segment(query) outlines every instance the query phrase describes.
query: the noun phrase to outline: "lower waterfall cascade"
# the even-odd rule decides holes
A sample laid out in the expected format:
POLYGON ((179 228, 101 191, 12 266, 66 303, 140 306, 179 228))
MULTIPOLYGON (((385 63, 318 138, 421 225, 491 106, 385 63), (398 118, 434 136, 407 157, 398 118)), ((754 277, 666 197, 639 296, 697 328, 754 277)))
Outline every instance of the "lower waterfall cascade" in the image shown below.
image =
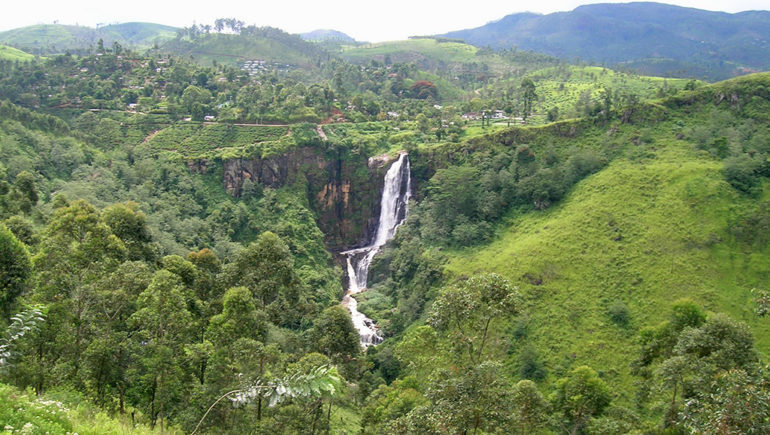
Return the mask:
POLYGON ((376 232, 370 244, 364 247, 341 252, 346 258, 348 281, 348 287, 341 303, 350 311, 353 323, 359 334, 361 345, 365 347, 381 343, 383 339, 373 321, 357 310, 357 302, 353 295, 365 291, 367 287, 369 266, 381 247, 395 235, 397 229, 406 219, 408 211, 408 202, 411 197, 411 179, 410 164, 407 152, 401 152, 399 158, 389 168, 384 179, 379 220, 376 232))

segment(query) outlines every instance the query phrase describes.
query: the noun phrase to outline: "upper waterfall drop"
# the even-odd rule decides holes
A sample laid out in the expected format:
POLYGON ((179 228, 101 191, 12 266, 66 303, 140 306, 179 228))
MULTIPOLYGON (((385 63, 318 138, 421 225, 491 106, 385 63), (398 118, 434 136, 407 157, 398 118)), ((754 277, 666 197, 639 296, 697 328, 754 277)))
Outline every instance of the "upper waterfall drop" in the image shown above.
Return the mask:
POLYGON ((411 172, 408 154, 402 152, 396 162, 392 164, 385 175, 381 200, 380 214, 376 232, 370 244, 365 247, 342 252, 346 257, 348 277, 348 288, 342 303, 350 310, 353 322, 360 335, 362 345, 367 346, 380 343, 382 339, 373 321, 365 316, 357 310, 357 303, 352 295, 366 290, 368 283, 368 273, 371 262, 381 247, 395 235, 397 229, 406 219, 408 212, 408 202, 411 197, 411 172))

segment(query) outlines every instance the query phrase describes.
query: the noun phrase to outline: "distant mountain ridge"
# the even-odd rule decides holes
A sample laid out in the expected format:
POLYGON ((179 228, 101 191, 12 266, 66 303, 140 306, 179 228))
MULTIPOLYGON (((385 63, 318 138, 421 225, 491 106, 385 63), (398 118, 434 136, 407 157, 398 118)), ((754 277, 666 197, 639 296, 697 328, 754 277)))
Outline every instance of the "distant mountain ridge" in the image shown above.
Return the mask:
POLYGON ((621 4, 597 4, 581 6, 571 11, 543 15, 531 13, 516 13, 477 28, 450 32, 439 36, 461 39, 476 46, 499 48, 517 48, 537 51, 571 60, 577 57, 583 60, 613 65, 624 64, 643 73, 654 75, 687 76, 716 80, 750 72, 770 69, 770 11, 753 11, 729 14, 648 2, 636 2, 621 4))

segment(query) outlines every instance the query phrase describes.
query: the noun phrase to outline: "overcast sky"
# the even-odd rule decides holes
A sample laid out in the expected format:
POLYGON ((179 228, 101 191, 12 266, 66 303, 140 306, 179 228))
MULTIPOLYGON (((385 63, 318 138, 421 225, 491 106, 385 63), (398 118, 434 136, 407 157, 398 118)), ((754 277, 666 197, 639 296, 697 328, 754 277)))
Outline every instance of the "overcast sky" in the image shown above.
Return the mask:
MULTIPOLYGON (((527 11, 541 13, 572 10, 580 4, 618 2, 610 0, 599 1, 583 0, 537 0, 533 1, 475 0, 330 0, 326 1, 290 0, 240 0, 138 0, 122 1, 100 0, 39 0, 17 1, 8 0, 0 17, 0 31, 40 23, 80 24, 93 27, 98 23, 112 23, 136 21, 152 22, 176 26, 188 26, 195 22, 199 24, 211 24, 215 18, 234 17, 249 24, 278 27, 291 33, 299 33, 321 28, 340 30, 360 41, 380 41, 402 39, 412 35, 434 34, 479 26, 512 13, 527 11)), ((676 0, 668 3, 710 10, 732 12, 770 9, 770 0, 676 0)))

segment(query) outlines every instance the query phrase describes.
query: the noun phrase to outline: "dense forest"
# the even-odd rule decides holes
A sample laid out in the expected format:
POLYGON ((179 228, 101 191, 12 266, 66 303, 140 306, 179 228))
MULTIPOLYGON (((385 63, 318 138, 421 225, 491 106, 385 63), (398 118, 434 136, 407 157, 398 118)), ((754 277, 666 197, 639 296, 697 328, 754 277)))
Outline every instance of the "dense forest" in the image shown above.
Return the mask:
POLYGON ((336 49, 279 31, 222 19, 209 26, 191 26, 147 48, 100 40, 86 50, 17 59, 0 57, 0 423, 3 433, 588 433, 765 433, 770 431, 770 374, 767 369, 770 260, 770 74, 762 73, 711 84, 689 78, 667 79, 566 62, 530 51, 478 49, 453 40, 426 38, 336 49), (372 262, 366 291, 356 296, 359 310, 375 321, 386 341, 363 347, 347 309, 340 305, 346 283, 342 250, 366 245, 374 233, 385 171, 401 152, 409 153, 413 190, 405 223, 372 262), (253 64, 221 61, 228 45, 292 51, 294 58, 253 64))

